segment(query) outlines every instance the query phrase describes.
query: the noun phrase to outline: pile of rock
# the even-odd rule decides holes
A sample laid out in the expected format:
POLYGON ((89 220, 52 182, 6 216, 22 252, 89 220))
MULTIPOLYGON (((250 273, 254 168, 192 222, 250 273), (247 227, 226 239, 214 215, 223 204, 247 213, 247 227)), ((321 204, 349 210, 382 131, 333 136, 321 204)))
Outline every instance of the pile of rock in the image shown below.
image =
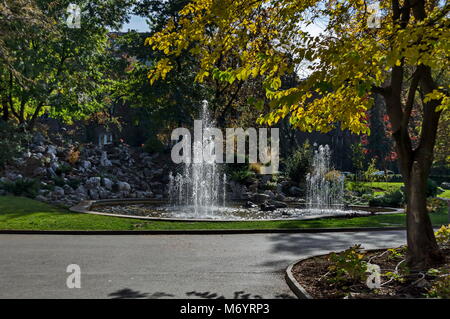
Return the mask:
POLYGON ((245 206, 249 208, 258 206, 262 211, 270 211, 288 206, 284 203, 290 201, 304 202, 303 198, 305 193, 304 189, 295 184, 290 181, 278 178, 277 182, 271 181, 272 175, 255 175, 254 177, 248 180, 240 182, 234 181, 231 180, 228 185, 228 193, 227 198, 234 200, 245 200, 246 202, 245 206))
MULTIPOLYGON (((171 163, 160 154, 151 155, 138 148, 134 148, 122 143, 117 145, 106 145, 102 147, 96 145, 72 143, 64 145, 64 143, 53 143, 37 134, 28 148, 21 157, 15 160, 15 164, 7 167, 4 174, 1 178, 3 182, 7 181, 14 182, 24 178, 30 178, 39 182, 39 187, 37 199, 43 201, 66 205, 71 205, 85 199, 130 198, 147 198, 162 199, 166 194, 166 186, 168 182, 167 163, 171 163)), ((2 192, 8 192, 7 188, 2 192)))

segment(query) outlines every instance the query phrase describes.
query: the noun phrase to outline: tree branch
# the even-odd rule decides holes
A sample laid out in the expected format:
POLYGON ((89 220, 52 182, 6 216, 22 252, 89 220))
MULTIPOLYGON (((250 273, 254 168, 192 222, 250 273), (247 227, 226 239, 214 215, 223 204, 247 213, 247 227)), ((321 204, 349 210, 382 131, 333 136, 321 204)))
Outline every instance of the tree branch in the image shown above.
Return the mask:
POLYGON ((420 67, 417 67, 417 68, 413 74, 408 95, 403 114, 402 125, 402 127, 407 129, 414 103, 415 94, 417 90, 420 79, 421 74, 420 73, 420 67))

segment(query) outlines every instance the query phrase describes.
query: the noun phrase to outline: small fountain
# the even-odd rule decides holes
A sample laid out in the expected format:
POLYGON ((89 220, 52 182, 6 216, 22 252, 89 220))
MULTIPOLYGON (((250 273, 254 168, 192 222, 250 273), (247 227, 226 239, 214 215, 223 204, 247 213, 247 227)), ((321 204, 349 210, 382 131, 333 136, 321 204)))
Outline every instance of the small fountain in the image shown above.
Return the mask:
POLYGON ((306 178, 307 184, 307 193, 306 202, 308 208, 319 213, 328 213, 332 210, 342 210, 344 207, 344 184, 345 176, 332 169, 330 163, 330 150, 328 145, 320 145, 317 150, 315 150, 312 163, 312 171, 308 173, 306 178))
MULTIPOLYGON (((222 172, 221 167, 216 163, 214 149, 214 142, 210 137, 203 135, 201 141, 194 142, 194 154, 205 150, 209 151, 210 161, 203 160, 199 162, 183 163, 182 172, 174 175, 170 172, 169 181, 169 196, 170 204, 175 208, 181 208, 188 211, 193 211, 196 217, 207 217, 217 213, 221 206, 224 207, 226 202, 226 174, 222 172)), ((202 109, 200 114, 201 118, 202 128, 213 128, 215 124, 210 115, 207 101, 203 101, 202 109)))

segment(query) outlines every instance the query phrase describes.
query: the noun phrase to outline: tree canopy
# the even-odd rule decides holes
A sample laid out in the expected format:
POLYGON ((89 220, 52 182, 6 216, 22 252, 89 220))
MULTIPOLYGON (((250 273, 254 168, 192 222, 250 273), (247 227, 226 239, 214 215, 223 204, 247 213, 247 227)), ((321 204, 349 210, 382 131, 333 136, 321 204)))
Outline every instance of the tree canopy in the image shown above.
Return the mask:
MULTIPOLYGON (((407 68, 421 65, 428 66, 447 79, 449 74, 448 64, 449 50, 448 5, 437 1, 428 1, 424 8, 426 12, 406 18, 410 13, 400 9, 400 5, 392 7, 391 1, 380 1, 381 28, 371 28, 367 21, 371 16, 367 1, 267 0, 252 1, 234 0, 212 1, 194 0, 180 11, 181 18, 177 21, 169 21, 165 29, 146 40, 152 48, 165 52, 165 57, 159 60, 149 75, 151 82, 164 77, 174 66, 173 58, 187 50, 200 57, 200 69, 195 79, 202 81, 208 76, 216 76, 230 82, 261 76, 264 80, 267 97, 273 101, 271 113, 261 115, 261 122, 272 124, 289 115, 291 124, 303 130, 329 131, 339 121, 342 129, 349 129, 356 133, 367 132, 366 112, 373 102, 372 94, 389 82, 393 68, 403 65, 407 73, 413 72, 407 68), (283 89, 281 76, 306 59, 309 63, 309 77, 293 88, 283 89), (216 67, 217 63, 224 55, 239 62, 235 68, 221 69, 216 67), (325 24, 322 35, 312 34, 305 27, 318 22, 325 24), (295 58, 288 59, 288 54, 295 58)), ((448 83, 443 83, 426 94, 423 100, 439 99, 438 111, 449 107, 448 83)))
POLYGON ((70 28, 66 23, 67 14, 66 9, 71 1, 59 1, 43 0, 35 1, 22 0, 18 1, 6 1, 0 5, 6 9, 1 14, 6 23, 2 25, 0 36, 0 91, 4 120, 11 116, 18 122, 31 127, 39 116, 45 113, 64 120, 78 119, 98 109, 104 105, 103 101, 110 83, 107 78, 111 61, 107 52, 109 45, 107 36, 108 27, 117 28, 126 20, 131 0, 99 1, 91 1, 82 6, 81 28, 70 28))

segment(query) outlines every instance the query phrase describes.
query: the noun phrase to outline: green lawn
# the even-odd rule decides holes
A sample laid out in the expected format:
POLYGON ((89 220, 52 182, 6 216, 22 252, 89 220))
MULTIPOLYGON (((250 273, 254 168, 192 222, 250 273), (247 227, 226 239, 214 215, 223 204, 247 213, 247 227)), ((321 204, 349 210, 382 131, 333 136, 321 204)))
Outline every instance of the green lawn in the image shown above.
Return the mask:
MULTIPOLYGON (((66 209, 39 202, 28 198, 8 196, 0 196, 0 229, 5 230, 145 230, 208 229, 255 229, 319 228, 342 227, 374 227, 403 226, 405 222, 405 214, 382 215, 347 219, 328 219, 308 221, 283 221, 239 222, 176 222, 150 221, 113 217, 70 212, 66 209)), ((433 224, 437 226, 447 223, 447 211, 444 209, 438 213, 432 213, 433 224)))
POLYGON ((350 190, 351 190, 357 185, 370 188, 373 190, 375 195, 380 195, 386 192, 392 192, 397 190, 404 186, 405 185, 401 182, 354 182, 350 181, 346 183, 346 188, 350 190))
POLYGON ((446 190, 442 193, 438 194, 439 197, 448 198, 450 198, 450 190, 446 190))
MULTIPOLYGON (((384 193, 385 192, 390 192, 395 191, 399 189, 405 185, 401 182, 362 182, 356 183, 351 181, 346 183, 346 185, 347 189, 352 190, 352 189, 355 185, 356 184, 360 184, 359 185, 371 188, 374 192, 375 195, 380 195, 384 193)), ((438 194, 439 197, 448 198, 450 198, 450 190, 446 190, 442 193, 438 194)))

